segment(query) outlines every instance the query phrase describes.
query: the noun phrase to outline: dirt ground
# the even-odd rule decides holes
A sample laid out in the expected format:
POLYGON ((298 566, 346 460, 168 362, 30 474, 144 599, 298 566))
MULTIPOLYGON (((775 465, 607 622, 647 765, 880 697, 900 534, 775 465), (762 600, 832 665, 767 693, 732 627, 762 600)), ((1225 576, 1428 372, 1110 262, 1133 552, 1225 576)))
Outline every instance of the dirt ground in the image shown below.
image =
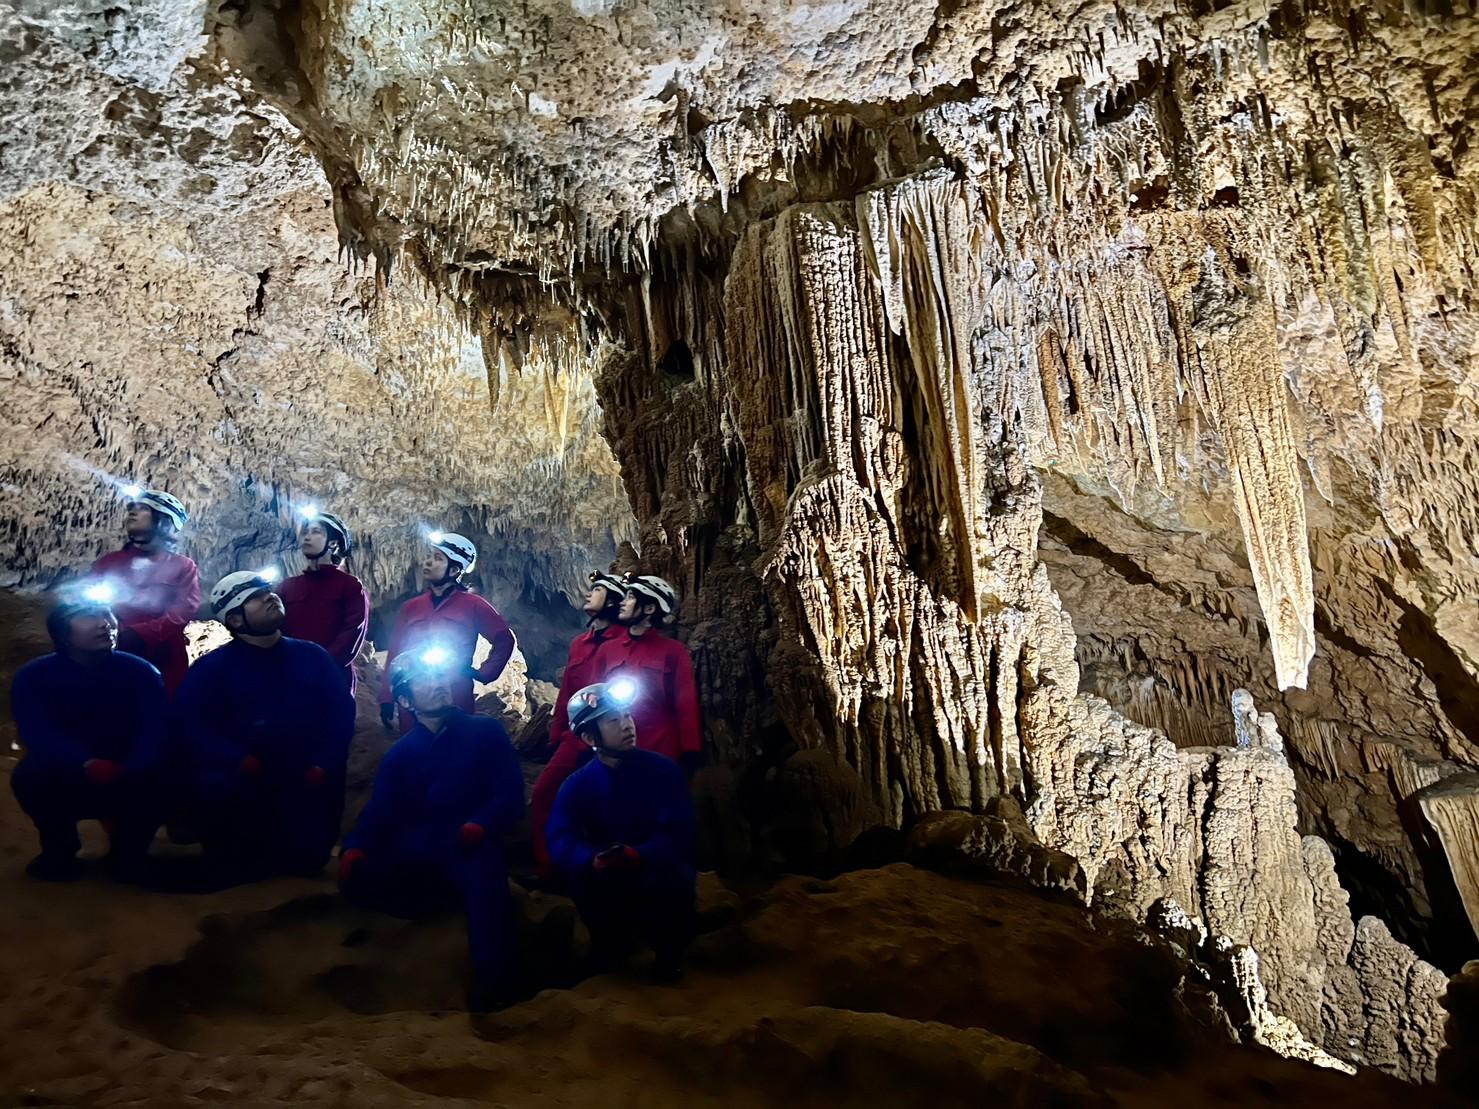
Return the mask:
MULTIPOLYGON (((828 880, 789 877, 741 900, 705 879, 705 932, 694 948, 689 975, 677 986, 651 986, 641 967, 573 984, 575 917, 567 902, 544 894, 521 895, 524 959, 531 982, 557 984, 497 1015, 474 1019, 462 1010, 463 941, 457 920, 404 923, 359 912, 339 901, 330 878, 268 882, 206 894, 162 893, 107 883, 99 874, 65 887, 30 882, 21 872, 36 843, 8 788, 10 758, 0 787, 0 1106, 387 1105, 622 1106, 963 1106, 1440 1105, 1439 1097, 1370 1073, 1351 1078, 1227 1043, 1196 1013, 1173 960, 1127 931, 1031 892, 896 865, 828 880)), ((39 649, 33 623, 0 605, 0 675, 6 686, 17 662, 39 649)), ((100 833, 84 824, 89 852, 101 850, 100 833)))

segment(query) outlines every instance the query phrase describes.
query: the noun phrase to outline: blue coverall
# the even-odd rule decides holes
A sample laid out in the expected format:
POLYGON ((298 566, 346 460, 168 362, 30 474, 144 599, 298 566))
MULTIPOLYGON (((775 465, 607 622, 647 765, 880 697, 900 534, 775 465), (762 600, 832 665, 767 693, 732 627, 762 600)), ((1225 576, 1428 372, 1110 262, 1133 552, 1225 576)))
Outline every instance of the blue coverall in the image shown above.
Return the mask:
POLYGON ((694 817, 685 776, 677 764, 662 755, 635 749, 613 768, 596 758, 566 779, 557 796, 547 829, 551 859, 566 879, 592 938, 593 958, 598 965, 612 965, 624 957, 639 937, 651 945, 661 962, 679 960, 692 935, 696 876, 694 868, 694 817), (595 856, 615 843, 635 847, 640 860, 635 866, 596 869, 595 856))
POLYGON ((434 734, 419 722, 387 751, 379 767, 370 801, 343 845, 344 854, 359 850, 365 856, 355 861, 344 884, 345 896, 366 907, 409 919, 459 902, 466 915, 469 951, 475 977, 503 981, 508 974, 515 945, 512 901, 509 892, 503 839, 516 827, 524 814, 524 781, 516 753, 499 721, 454 710, 442 729, 434 734), (473 846, 459 842, 459 830, 468 823, 483 828, 482 840, 473 846))
POLYGON ((168 719, 166 694, 159 671, 145 660, 127 653, 113 652, 86 666, 60 654, 46 655, 21 667, 12 685, 12 708, 26 756, 12 774, 12 788, 21 806, 37 827, 44 856, 59 860, 72 859, 80 848, 77 821, 92 818, 110 821, 113 857, 119 863, 145 855, 161 820, 162 784, 168 719), (118 778, 105 786, 92 783, 83 767, 91 759, 109 760, 123 768, 118 778))
POLYGON ((353 730, 355 709, 340 668, 320 645, 285 637, 272 647, 258 647, 237 639, 200 658, 188 672, 174 700, 174 710, 196 827, 209 857, 250 874, 314 873, 321 869, 338 837, 343 806, 347 757, 353 730))

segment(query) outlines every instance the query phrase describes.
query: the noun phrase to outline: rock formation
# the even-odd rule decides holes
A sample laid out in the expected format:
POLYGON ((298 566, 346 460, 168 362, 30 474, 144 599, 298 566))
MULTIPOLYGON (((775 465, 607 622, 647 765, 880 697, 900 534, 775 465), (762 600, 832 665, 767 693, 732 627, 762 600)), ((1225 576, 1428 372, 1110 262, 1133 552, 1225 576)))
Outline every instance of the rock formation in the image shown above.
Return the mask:
MULTIPOLYGON (((0 265, 8 392, 43 457, 17 458, 0 472, 15 503, 12 581, 49 577, 95 547, 105 490, 87 468, 167 474, 214 503, 220 531, 200 542, 227 563, 229 535, 252 552, 280 548, 293 497, 322 493, 325 474, 376 508, 369 552, 377 587, 394 594, 413 534, 403 521, 431 506, 504 543, 537 586, 560 589, 576 567, 632 539, 683 592, 714 754, 731 763, 793 745, 829 752, 859 775, 863 801, 894 826, 943 808, 979 811, 1013 797, 1044 848, 1077 858, 1091 900, 1141 915, 1167 896, 1198 918, 1230 953, 1251 949, 1278 1016, 1334 1056, 1432 1078, 1443 976, 1411 948, 1448 962, 1473 943, 1457 901, 1475 896, 1473 812, 1460 775, 1479 766, 1475 239, 1479 238, 1479 24, 1468 4, 922 2, 723 6, 535 0, 515 11, 448 0, 203 3, 196 22, 147 0, 111 21, 99 3, 10 5, 3 25, 12 54, 1 121, 18 119, 21 105, 55 126, 16 123, 24 173, 6 188, 11 265, 0 265), (321 165, 332 213, 301 189, 305 148, 321 165), (354 259, 373 260, 377 280, 343 278, 328 230, 354 259), (59 462, 51 437, 89 442, 81 472, 59 462), (613 507, 615 459, 636 526, 613 507)), ((1229 973, 1256 1002, 1247 955, 1229 973)))

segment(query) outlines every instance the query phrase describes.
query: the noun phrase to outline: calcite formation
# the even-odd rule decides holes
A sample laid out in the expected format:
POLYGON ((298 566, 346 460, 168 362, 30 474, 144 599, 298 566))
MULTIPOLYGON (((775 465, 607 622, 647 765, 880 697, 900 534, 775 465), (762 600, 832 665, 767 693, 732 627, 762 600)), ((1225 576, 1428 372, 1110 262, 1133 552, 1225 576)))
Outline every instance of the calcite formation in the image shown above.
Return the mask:
MULTIPOLYGON (((575 562, 635 538, 641 561, 681 585, 714 753, 730 762, 794 744, 827 751, 857 771, 869 808, 890 824, 1012 796, 1045 848, 1076 857, 1091 900, 1139 915, 1170 896, 1226 941, 1231 977, 1255 1004, 1254 959, 1272 1011, 1329 1054, 1422 1080, 1435 1073, 1443 976, 1402 939, 1449 960, 1464 943, 1433 873, 1473 898, 1473 818, 1448 780, 1479 765, 1479 673, 1475 263, 1479 221, 1479 24, 1468 4, 987 2, 698 5, 682 0, 533 0, 517 7, 450 0, 251 0, 206 9, 198 32, 144 3, 134 25, 175 68, 149 61, 90 4, 6 14, 25 66, 11 93, 88 110, 31 132, 11 227, 30 227, 55 205, 109 251, 11 233, 25 284, 3 296, 13 382, 46 383, 27 419, 97 427, 92 466, 137 465, 159 441, 191 445, 153 468, 200 484, 232 465, 260 520, 349 453, 340 486, 402 516, 428 500, 508 542, 508 561, 555 585, 575 562), (300 283, 273 285, 274 265, 218 263, 205 305, 176 294, 189 189, 128 187, 117 147, 137 131, 209 176, 215 206, 238 147, 259 167, 312 152, 326 176, 339 243, 399 285, 344 279, 321 251, 300 283), (85 299, 131 269, 136 250, 170 306, 137 312, 142 334, 113 378, 85 299), (169 381, 200 394, 191 404, 143 404, 112 429, 118 399, 169 381), (561 447, 516 470, 494 439, 531 427, 561 447), (180 128, 172 111, 201 91, 240 127, 180 128), (335 321, 308 359, 288 357, 310 303, 335 321), (42 359, 32 352, 36 318, 56 318, 78 337, 42 359), (152 357, 183 326, 199 350, 152 357), (636 525, 609 507, 619 487, 605 430, 636 525), (343 422, 293 414, 296 405, 348 412, 343 422), (479 337, 481 370, 455 335, 479 337), (298 325, 253 323, 292 308, 298 325), (80 75, 53 91, 48 71, 80 75)), ((25 508, 15 535, 15 580, 43 578, 76 540, 25 508)), ((53 467, 11 465, 3 479, 21 495, 93 519, 53 467)), ((378 582, 391 583, 406 549, 375 533, 378 582)), ((280 220, 288 188, 262 202, 280 220)), ((328 239, 320 206, 310 241, 328 239)))

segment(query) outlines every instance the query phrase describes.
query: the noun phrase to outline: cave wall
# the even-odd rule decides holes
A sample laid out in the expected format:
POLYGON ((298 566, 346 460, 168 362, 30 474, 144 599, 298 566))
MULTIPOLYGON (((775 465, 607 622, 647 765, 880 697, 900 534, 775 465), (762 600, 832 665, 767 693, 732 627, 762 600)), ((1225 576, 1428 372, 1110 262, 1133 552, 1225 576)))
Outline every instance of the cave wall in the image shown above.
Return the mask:
POLYGON ((324 174, 294 128, 255 92, 203 33, 206 5, 0 4, 0 41, 6 54, 0 89, 0 381, 9 431, 0 447, 0 584, 26 588, 48 585, 119 542, 122 481, 158 482, 182 498, 194 516, 183 548, 201 564, 203 578, 276 559, 295 572, 294 510, 308 501, 336 508, 357 534, 353 567, 379 601, 391 602, 411 588, 423 527, 463 529, 480 543, 479 585, 522 623, 548 622, 552 641, 576 626, 563 597, 580 595, 587 569, 608 564, 633 527, 614 461, 601 435, 591 380, 535 350, 512 366, 479 327, 408 270, 391 281, 374 267, 347 266, 324 174))
MULTIPOLYGON (((97 5, 75 4, 39 34, 36 5, 9 10, 27 82, 16 104, 64 88, 41 150, 71 134, 67 185, 130 199, 117 173, 86 176, 120 134, 176 135, 174 108, 205 91, 245 126, 180 128, 180 160, 267 134, 298 135, 323 169, 338 244, 400 285, 364 283, 363 324, 344 324, 384 392, 360 392, 372 442, 396 419, 415 432, 373 452, 372 500, 398 506, 416 475, 538 567, 597 515, 613 547, 610 458, 579 469, 597 480, 563 503, 524 469, 510 496, 493 496, 501 466, 474 449, 428 458, 426 444, 518 425, 508 391, 521 388, 546 425, 592 427, 591 380, 636 522, 641 561, 682 585, 712 745, 728 761, 796 740, 849 761, 889 821, 1015 793, 1044 841, 1079 856, 1098 899, 1138 912, 1168 893, 1233 941, 1255 944, 1275 1004, 1329 1050, 1418 1078, 1432 1075, 1442 977, 1363 910, 1377 906, 1429 951, 1428 919, 1463 920, 1437 887, 1479 906, 1464 772, 1479 760, 1465 697, 1476 677, 1473 481, 1476 34, 1469 5, 898 3, 694 5, 683 0, 479 7, 427 0, 248 0, 206 6, 178 68, 119 61, 137 50, 97 5), (1276 715, 1267 728, 1230 712, 1237 688, 1276 715), (525 526, 499 506, 562 505, 525 526), (478 374, 459 326, 482 338, 478 374), (1358 897, 1353 921, 1336 867, 1358 897)), ((251 430, 250 463, 287 489, 300 479, 271 437, 290 387, 276 379, 225 387, 228 416, 180 427, 251 430)), ((227 276, 240 305, 274 310, 272 267, 250 257, 227 276)), ((171 149, 151 151, 141 212, 178 204, 171 149)), ((189 27, 146 0, 130 8, 166 59, 189 27)), ((205 327, 204 363, 227 351, 224 317, 205 327)), ((376 533, 387 590, 406 559, 376 533)), ((56 532, 35 519, 16 533, 39 554, 56 532)), ((45 467, 12 470, 15 490, 46 487, 45 467)), ((44 173, 13 195, 47 200, 58 186, 44 173)), ((51 311, 88 335, 62 288, 51 311)), ((216 214, 241 203, 199 184, 216 214)), ((337 349, 311 343, 301 374, 337 349)), ((229 185, 234 154, 207 172, 229 185)), ((197 359, 182 379, 211 380, 197 359)))

